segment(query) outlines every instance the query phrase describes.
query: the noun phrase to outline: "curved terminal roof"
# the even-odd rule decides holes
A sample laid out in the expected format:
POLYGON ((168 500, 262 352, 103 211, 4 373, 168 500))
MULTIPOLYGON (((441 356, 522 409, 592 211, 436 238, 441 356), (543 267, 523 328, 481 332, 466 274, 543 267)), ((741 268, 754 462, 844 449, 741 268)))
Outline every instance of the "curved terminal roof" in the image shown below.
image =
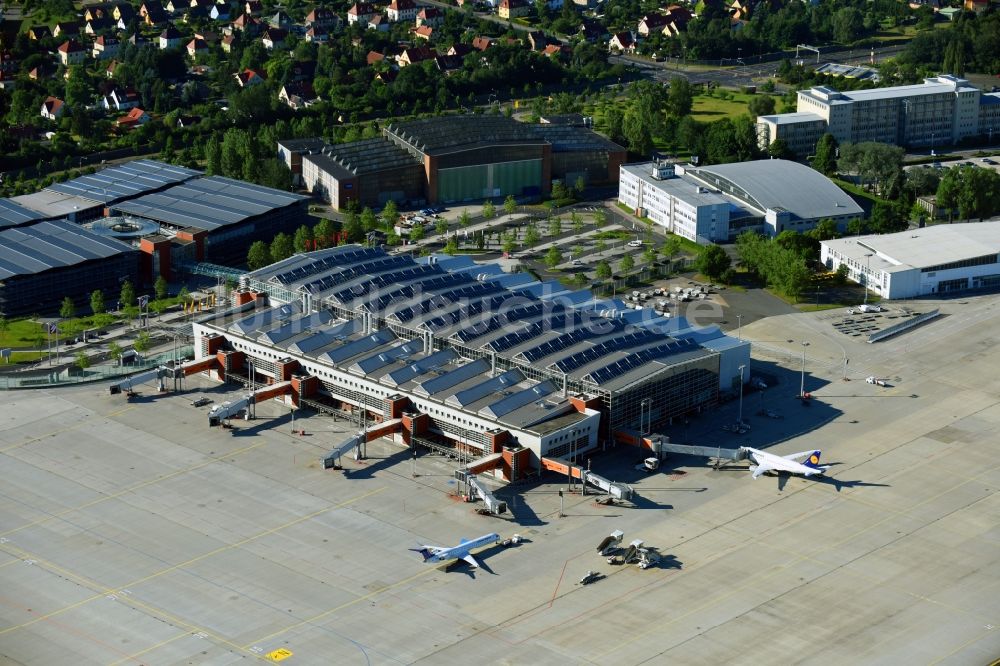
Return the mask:
POLYGON ((827 217, 860 216, 864 213, 860 206, 846 193, 825 176, 809 167, 792 161, 774 159, 708 166, 693 170, 694 175, 725 193, 742 200, 764 214, 768 209, 788 211, 795 219, 815 219, 827 217))

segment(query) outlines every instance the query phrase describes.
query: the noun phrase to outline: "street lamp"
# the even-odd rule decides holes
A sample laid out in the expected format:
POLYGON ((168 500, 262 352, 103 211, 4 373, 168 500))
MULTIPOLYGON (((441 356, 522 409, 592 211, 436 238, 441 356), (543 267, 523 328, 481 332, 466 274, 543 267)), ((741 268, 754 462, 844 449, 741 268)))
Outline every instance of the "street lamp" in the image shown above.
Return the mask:
POLYGON ((870 259, 873 253, 865 253, 866 261, 866 269, 864 277, 864 297, 863 304, 867 305, 868 293, 869 274, 870 268, 870 259))
POLYGON ((805 396, 804 387, 804 375, 805 353, 805 347, 809 346, 809 342, 802 342, 801 370, 800 391, 799 397, 801 398, 805 396))
POLYGON ((741 326, 742 314, 737 314, 738 324, 738 340, 742 341, 741 332, 741 326))
POLYGON ((738 425, 742 427, 743 423, 742 416, 743 392, 744 378, 744 373, 745 365, 741 365, 738 367, 740 375, 739 400, 738 415, 738 425))
POLYGON ((930 152, 931 158, 935 156, 934 144, 935 136, 935 135, 932 131, 931 136, 931 148, 930 152))

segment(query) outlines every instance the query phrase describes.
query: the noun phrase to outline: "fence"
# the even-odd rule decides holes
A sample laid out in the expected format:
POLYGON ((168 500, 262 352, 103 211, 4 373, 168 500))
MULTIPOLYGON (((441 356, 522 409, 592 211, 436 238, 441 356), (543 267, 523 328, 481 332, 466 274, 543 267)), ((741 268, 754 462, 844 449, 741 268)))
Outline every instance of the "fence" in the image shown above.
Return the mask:
MULTIPOLYGON (((125 377, 163 364, 175 358, 175 353, 171 351, 125 366, 98 366, 81 371, 73 366, 60 369, 53 368, 51 372, 45 373, 40 372, 4 375, 0 375, 0 390, 29 389, 96 382, 125 377)), ((193 356, 193 347, 189 346, 177 349, 176 358, 183 358, 193 356)))
POLYGON ((869 343, 874 343, 907 330, 923 323, 938 316, 940 313, 939 308, 934 310, 908 319, 882 330, 869 335, 867 341, 869 343))

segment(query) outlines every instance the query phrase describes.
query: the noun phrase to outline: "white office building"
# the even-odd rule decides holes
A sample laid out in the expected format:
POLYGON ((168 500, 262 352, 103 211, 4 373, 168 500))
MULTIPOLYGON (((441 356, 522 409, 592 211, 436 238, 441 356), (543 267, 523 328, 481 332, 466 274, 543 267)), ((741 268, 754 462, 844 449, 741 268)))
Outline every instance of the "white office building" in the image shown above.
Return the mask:
POLYGON ((863 210, 852 198, 819 172, 798 163, 786 160, 760 160, 749 162, 698 167, 692 165, 661 161, 621 166, 619 202, 668 231, 702 244, 730 241, 744 231, 751 230, 774 236, 786 230, 802 232, 813 228, 820 219, 833 219, 841 230, 845 230, 848 222, 863 216, 863 210))
POLYGON ((890 234, 833 239, 821 242, 821 260, 831 271, 847 264, 849 278, 887 299, 899 299, 969 290, 1000 288, 1000 222, 984 222, 932 226, 921 229, 890 234))

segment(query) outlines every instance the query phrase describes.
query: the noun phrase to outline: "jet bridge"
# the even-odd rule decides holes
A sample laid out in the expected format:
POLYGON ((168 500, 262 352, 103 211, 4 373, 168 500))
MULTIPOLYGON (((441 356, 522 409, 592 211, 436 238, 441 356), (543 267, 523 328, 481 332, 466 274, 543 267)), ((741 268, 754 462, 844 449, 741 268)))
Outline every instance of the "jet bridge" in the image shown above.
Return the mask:
POLYGON ((506 503, 496 498, 488 487, 474 475, 468 475, 467 481, 471 490, 483 501, 486 512, 493 515, 499 515, 507 512, 507 508, 506 503))
POLYGON ((731 449, 719 447, 679 444, 670 442, 669 437, 657 434, 649 435, 642 435, 635 431, 616 431, 614 437, 619 442, 649 449, 659 460, 669 453, 737 461, 746 459, 746 453, 739 448, 731 449))
POLYGON ((343 442, 332 449, 322 460, 324 469, 341 469, 340 461, 341 457, 349 452, 353 449, 355 460, 360 459, 362 445, 365 441, 364 433, 362 432, 348 438, 343 442))
POLYGON ((166 390, 163 379, 170 373, 170 369, 164 366, 159 367, 126 378, 120 382, 110 385, 109 390, 111 395, 116 395, 124 391, 128 397, 133 394, 133 389, 136 385, 143 384, 156 378, 158 386, 158 391, 162 392, 166 390))
POLYGON ((588 483, 608 494, 613 499, 630 501, 634 492, 628 484, 613 482, 591 471, 559 458, 542 457, 541 462, 543 468, 581 480, 584 484, 588 483))
POLYGON ((260 402, 292 391, 292 382, 286 381, 263 387, 240 399, 213 407, 208 416, 210 428, 219 425, 251 406, 260 402))

